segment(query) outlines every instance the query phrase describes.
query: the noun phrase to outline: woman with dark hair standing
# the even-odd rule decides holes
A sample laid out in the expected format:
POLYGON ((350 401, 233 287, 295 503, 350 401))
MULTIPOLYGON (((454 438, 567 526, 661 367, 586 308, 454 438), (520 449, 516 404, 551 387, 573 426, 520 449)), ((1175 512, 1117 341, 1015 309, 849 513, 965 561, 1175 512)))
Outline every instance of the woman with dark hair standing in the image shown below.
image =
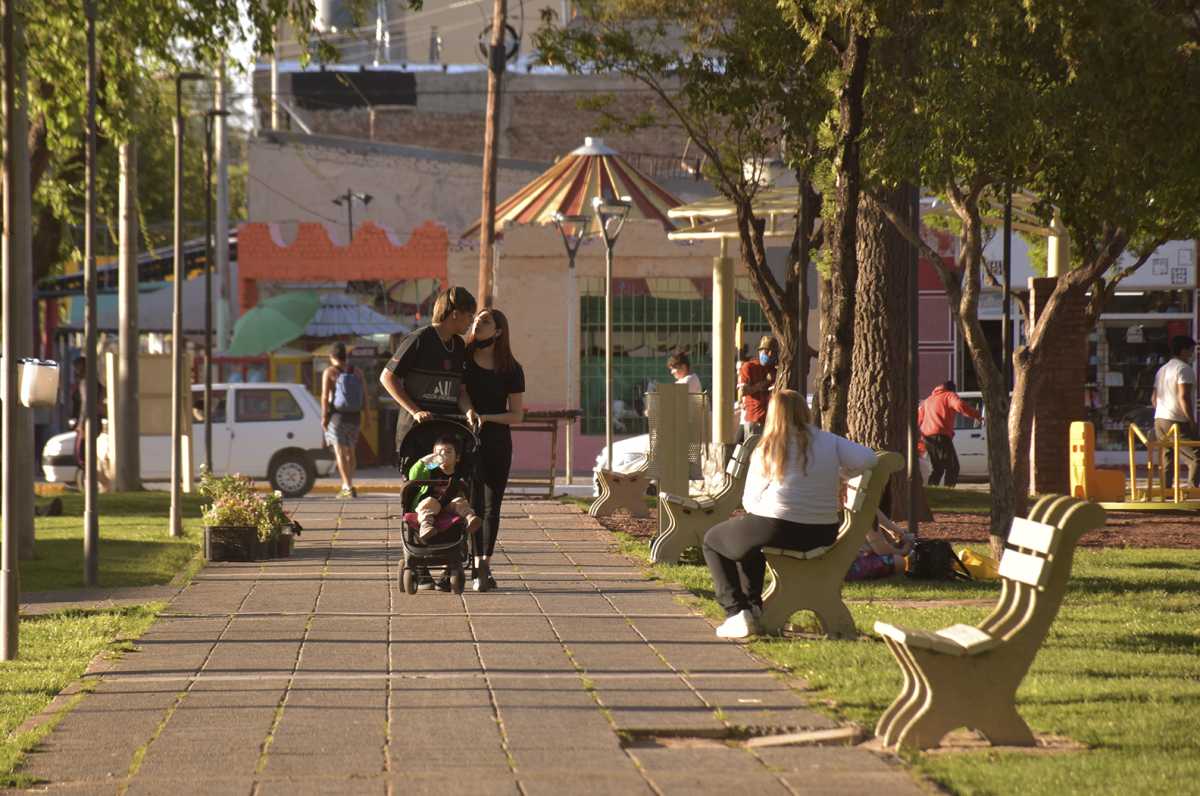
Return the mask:
POLYGON ((464 381, 467 393, 482 423, 480 432, 481 448, 480 467, 483 485, 476 497, 476 512, 483 518, 482 526, 475 540, 476 561, 472 588, 476 591, 487 591, 497 585, 490 571, 490 563, 499 530, 501 504, 510 473, 513 452, 511 426, 524 420, 523 397, 525 382, 523 370, 512 354, 508 319, 500 310, 486 309, 477 314, 467 347, 464 381))

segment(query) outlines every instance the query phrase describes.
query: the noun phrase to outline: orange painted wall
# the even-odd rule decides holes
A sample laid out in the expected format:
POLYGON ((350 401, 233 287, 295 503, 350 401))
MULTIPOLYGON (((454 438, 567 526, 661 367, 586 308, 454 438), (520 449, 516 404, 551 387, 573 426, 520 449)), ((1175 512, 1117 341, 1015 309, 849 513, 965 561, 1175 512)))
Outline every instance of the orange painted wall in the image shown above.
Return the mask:
POLYGON ((390 232, 368 220, 357 228, 349 246, 336 243, 323 223, 298 223, 292 243, 283 244, 280 226, 266 223, 248 223, 240 225, 238 236, 238 290, 240 311, 244 312, 258 304, 258 280, 302 282, 373 280, 396 281, 421 278, 436 278, 446 285, 449 242, 447 230, 435 222, 427 221, 414 230, 407 241, 397 241, 390 232))

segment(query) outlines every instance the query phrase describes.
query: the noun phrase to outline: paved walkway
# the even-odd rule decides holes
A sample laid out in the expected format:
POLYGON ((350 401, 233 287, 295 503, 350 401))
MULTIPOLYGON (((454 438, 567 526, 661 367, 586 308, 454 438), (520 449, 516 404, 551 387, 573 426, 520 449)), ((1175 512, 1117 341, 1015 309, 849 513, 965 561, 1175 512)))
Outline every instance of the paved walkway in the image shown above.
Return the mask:
POLYGON ((486 594, 401 593, 394 584, 400 553, 395 504, 387 496, 347 502, 307 497, 296 509, 306 531, 293 557, 261 565, 216 564, 205 569, 116 667, 96 677, 95 687, 27 760, 26 772, 46 781, 50 791, 78 793, 433 793, 503 794, 617 793, 920 793, 909 773, 863 749, 842 747, 745 748, 734 739, 745 733, 833 727, 737 645, 715 639, 710 624, 681 605, 671 588, 647 579, 592 519, 558 503, 514 503, 507 509, 494 568, 502 589, 486 594))
POLYGON ((168 601, 181 591, 179 586, 163 585, 156 586, 115 588, 71 589, 21 593, 19 605, 21 614, 25 616, 42 615, 68 610, 94 610, 144 604, 149 602, 168 601))

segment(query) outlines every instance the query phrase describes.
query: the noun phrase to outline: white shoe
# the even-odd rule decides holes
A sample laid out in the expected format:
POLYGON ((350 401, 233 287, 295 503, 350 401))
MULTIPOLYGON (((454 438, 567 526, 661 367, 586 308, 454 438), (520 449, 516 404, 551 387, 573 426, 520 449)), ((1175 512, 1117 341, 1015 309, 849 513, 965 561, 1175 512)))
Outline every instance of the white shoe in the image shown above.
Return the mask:
POLYGON ((721 638, 738 639, 748 638, 757 632, 756 622, 751 610, 743 610, 727 619, 724 623, 717 628, 716 635, 721 638))

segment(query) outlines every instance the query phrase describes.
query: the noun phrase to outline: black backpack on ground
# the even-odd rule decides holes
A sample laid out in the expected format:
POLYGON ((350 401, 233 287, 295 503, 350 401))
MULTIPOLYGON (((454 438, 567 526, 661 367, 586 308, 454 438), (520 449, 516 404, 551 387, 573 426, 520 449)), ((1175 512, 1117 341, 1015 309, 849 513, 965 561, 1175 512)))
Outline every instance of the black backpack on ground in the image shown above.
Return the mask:
POLYGON ((949 542, 942 540, 917 540, 908 558, 907 574, 910 578, 926 580, 971 580, 971 575, 953 550, 949 542))

